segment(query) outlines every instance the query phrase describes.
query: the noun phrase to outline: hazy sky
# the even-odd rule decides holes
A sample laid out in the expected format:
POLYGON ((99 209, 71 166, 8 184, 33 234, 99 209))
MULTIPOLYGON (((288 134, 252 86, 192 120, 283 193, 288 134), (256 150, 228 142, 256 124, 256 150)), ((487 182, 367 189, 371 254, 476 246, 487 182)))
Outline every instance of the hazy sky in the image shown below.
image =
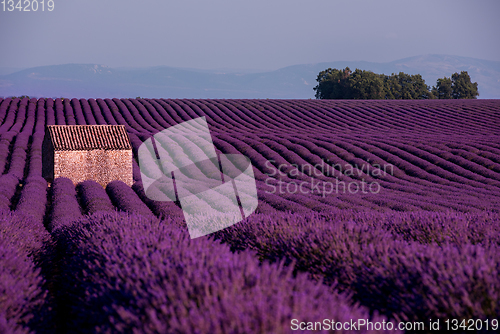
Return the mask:
POLYGON ((358 60, 384 62, 424 54, 445 54, 500 61, 500 1, 496 0, 414 0, 177 0, 173 1, 147 0, 54 0, 54 11, 20 12, 5 12, 0 3, 0 67, 26 67, 72 63, 93 63, 116 67, 128 66, 141 67, 161 65, 207 69, 225 68, 270 70, 296 64, 346 60, 358 60))

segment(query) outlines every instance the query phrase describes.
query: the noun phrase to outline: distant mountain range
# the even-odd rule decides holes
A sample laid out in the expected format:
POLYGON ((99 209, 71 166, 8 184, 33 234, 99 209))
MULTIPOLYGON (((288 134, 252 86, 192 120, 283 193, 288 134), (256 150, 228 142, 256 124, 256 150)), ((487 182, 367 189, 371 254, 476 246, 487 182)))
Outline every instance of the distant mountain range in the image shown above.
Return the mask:
POLYGON ((14 71, 14 69, 0 68, 0 96, 61 97, 94 98, 116 97, 187 98, 267 98, 300 99, 314 98, 313 87, 317 85, 316 78, 319 72, 328 68, 344 68, 348 66, 353 70, 357 68, 390 75, 401 71, 410 74, 421 74, 429 86, 435 85, 437 79, 445 76, 450 77, 454 72, 467 71, 473 82, 477 82, 481 98, 500 99, 500 61, 490 61, 464 57, 441 55, 423 55, 398 60, 386 63, 379 63, 359 61, 341 61, 313 64, 294 65, 271 71, 258 73, 214 70, 202 70, 175 68, 163 66, 137 69, 127 68, 109 68, 103 65, 87 64, 71 64, 37 67, 14 71))

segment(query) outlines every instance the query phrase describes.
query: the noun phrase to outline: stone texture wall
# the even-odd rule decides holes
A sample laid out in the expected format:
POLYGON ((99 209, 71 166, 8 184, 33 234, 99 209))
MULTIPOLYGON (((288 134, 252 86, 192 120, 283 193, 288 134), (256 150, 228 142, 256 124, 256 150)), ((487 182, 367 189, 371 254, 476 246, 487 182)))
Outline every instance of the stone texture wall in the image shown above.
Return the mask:
POLYGON ((54 179, 60 177, 66 177, 71 179, 75 185, 85 180, 94 180, 104 187, 110 182, 116 180, 120 180, 130 186, 133 184, 132 169, 132 150, 90 150, 88 151, 55 151, 54 156, 54 179))

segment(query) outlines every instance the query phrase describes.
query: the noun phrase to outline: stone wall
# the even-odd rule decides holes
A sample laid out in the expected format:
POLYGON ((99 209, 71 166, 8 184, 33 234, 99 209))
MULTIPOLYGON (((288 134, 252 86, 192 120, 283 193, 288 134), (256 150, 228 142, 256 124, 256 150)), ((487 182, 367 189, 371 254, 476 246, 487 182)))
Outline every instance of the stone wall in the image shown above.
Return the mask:
POLYGON ((94 180, 104 187, 110 182, 116 180, 120 180, 130 186, 133 184, 132 169, 132 150, 90 150, 88 151, 54 151, 54 179, 60 177, 66 177, 71 179, 75 185, 85 180, 94 180))

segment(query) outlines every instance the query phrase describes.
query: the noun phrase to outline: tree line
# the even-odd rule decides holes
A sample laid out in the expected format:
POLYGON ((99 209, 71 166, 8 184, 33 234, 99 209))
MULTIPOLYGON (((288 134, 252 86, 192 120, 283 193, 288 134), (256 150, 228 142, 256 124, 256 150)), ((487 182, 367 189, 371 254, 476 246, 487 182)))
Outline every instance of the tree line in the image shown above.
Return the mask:
POLYGON ((369 71, 357 69, 353 72, 347 67, 342 70, 329 68, 319 73, 316 80, 319 84, 313 88, 316 92, 315 97, 318 99, 475 99, 479 95, 477 82, 472 83, 467 71, 463 71, 460 73, 454 73, 450 78, 446 77, 437 79, 436 86, 431 87, 426 85, 425 81, 420 74, 411 75, 401 72, 392 75, 378 74, 369 71))

